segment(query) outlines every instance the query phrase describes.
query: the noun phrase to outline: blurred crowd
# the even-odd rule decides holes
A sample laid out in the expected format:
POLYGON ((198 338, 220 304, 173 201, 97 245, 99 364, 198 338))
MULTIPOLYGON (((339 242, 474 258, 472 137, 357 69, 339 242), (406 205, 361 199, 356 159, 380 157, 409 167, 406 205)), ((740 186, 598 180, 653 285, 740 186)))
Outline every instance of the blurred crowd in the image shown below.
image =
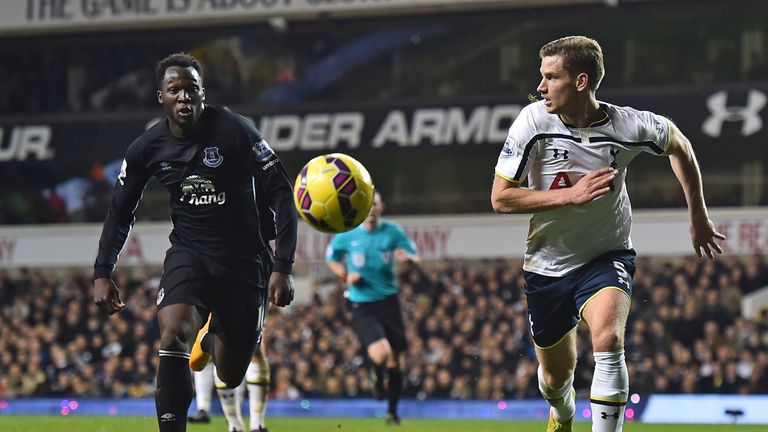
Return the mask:
MULTIPOLYGON (((65 271, 43 270, 0 271, 0 398, 53 396, 131 398, 153 396, 158 344, 155 299, 159 282, 159 268, 145 267, 115 273, 127 308, 115 316, 104 318, 92 303, 91 271, 73 269, 65 271)), ((742 258, 730 257, 715 261, 684 258, 677 260, 638 258, 626 350, 632 393, 719 393, 742 394, 766 393, 768 386, 768 315, 751 321, 741 316, 741 297, 768 284, 768 260, 760 255, 742 258)), ((420 399, 514 399, 539 397, 536 381, 536 364, 527 320, 520 261, 514 260, 465 261, 449 260, 427 264, 421 269, 402 269, 400 277, 410 345, 406 355, 405 396, 420 399)), ((271 309, 268 324, 268 349, 272 372, 272 396, 276 398, 331 397, 371 397, 372 391, 365 357, 351 328, 349 312, 341 284, 331 279, 315 284, 311 301, 282 310, 271 309)), ((575 385, 582 398, 589 392, 593 363, 586 331, 580 328, 579 361, 575 385)))

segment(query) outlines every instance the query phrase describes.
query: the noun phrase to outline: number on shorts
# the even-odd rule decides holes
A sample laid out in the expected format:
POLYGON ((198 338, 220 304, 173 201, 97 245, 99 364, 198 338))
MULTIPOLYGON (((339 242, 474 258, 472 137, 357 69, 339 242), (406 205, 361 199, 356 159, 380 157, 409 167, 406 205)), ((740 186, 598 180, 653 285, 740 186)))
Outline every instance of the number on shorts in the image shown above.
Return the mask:
POLYGON ((613 261, 613 264, 617 271, 618 281, 628 287, 629 287, 629 274, 626 270, 623 263, 619 261, 613 261))

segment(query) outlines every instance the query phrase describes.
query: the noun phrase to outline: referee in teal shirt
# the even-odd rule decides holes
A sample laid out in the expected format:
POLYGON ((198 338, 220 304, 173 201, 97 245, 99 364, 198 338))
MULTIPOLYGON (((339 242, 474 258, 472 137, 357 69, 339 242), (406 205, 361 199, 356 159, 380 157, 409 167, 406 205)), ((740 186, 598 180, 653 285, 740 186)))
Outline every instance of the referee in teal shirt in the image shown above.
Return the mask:
POLYGON ((382 371, 386 366, 387 372, 386 394, 389 402, 387 424, 399 424, 400 420, 397 414, 397 406, 402 390, 402 354, 407 346, 402 308, 398 294, 399 290, 396 278, 395 261, 415 264, 419 262, 416 247, 400 225, 392 221, 380 218, 385 205, 377 191, 369 215, 361 225, 350 231, 335 235, 326 249, 326 264, 340 279, 348 284, 348 299, 351 303, 353 315, 353 326, 375 367, 374 376, 376 398, 384 399, 385 387, 382 371))

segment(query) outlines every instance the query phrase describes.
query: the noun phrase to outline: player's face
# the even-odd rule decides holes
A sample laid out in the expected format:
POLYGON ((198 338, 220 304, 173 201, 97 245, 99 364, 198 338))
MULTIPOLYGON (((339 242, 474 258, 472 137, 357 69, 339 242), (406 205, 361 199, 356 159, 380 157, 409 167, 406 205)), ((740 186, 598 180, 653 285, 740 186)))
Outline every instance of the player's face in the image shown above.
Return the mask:
POLYGON ((182 68, 175 65, 166 69, 161 88, 158 92, 158 101, 163 104, 169 122, 169 126, 174 136, 180 137, 185 135, 195 125, 203 111, 204 105, 205 93, 199 73, 192 67, 182 68))
POLYGON ((542 78, 537 90, 545 101, 546 109, 548 113, 557 114, 567 113, 570 105, 572 105, 577 94, 577 85, 576 81, 564 68, 564 61, 560 55, 542 57, 540 70, 542 78))
POLYGON ((379 194, 375 192, 373 203, 370 211, 368 216, 365 221, 365 223, 374 226, 377 224, 380 217, 383 211, 383 203, 379 194))

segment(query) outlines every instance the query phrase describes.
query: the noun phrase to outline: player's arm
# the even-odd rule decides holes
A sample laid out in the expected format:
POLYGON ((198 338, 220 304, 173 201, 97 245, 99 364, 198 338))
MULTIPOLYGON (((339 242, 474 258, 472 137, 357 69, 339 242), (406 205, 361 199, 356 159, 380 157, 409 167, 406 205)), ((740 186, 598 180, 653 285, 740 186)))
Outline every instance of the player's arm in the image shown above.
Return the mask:
POLYGON ((123 162, 120 173, 114 187, 113 193, 102 230, 96 260, 94 266, 94 301, 105 314, 112 314, 121 310, 126 306, 120 300, 118 288, 111 277, 120 252, 124 245, 135 219, 135 212, 148 179, 145 173, 141 151, 142 147, 134 142, 129 149, 123 162))
MULTIPOLYGON (((293 189, 286 170, 277 156, 262 139, 259 143, 254 144, 255 161, 254 166, 258 186, 257 197, 260 201, 264 200, 274 216, 275 230, 275 260, 274 271, 283 273, 290 274, 294 260, 297 241, 298 217, 293 201, 293 189), (260 146, 261 150, 256 149, 260 146)), ((266 224, 271 221, 261 221, 266 224)))
POLYGON ((492 207, 496 213, 534 213, 571 205, 579 205, 590 201, 599 196, 609 193, 615 173, 613 169, 607 167, 588 174, 577 181, 572 187, 547 190, 538 190, 522 187, 520 183, 529 173, 539 156, 536 138, 538 129, 533 115, 534 105, 528 105, 521 112, 511 126, 497 162, 491 194, 492 207))
POLYGON ((506 178, 496 172, 493 184, 491 196, 491 201, 494 211, 498 213, 534 213, 572 205, 584 204, 610 192, 612 188, 612 182, 617 172, 609 166, 586 174, 571 187, 542 191, 521 187, 519 183, 506 178))
POLYGON ((361 274, 358 272, 347 272, 347 267, 345 262, 347 257, 347 250, 345 246, 346 242, 338 236, 334 236, 326 247, 325 254, 325 259, 326 265, 332 273, 336 275, 342 282, 349 284, 355 284, 360 282, 361 278, 361 274))
POLYGON ((418 251, 415 244, 402 228, 398 226, 398 237, 396 247, 394 250, 394 256, 397 262, 402 262, 404 263, 418 265, 421 261, 418 251))
POLYGON ((714 251, 722 253, 721 247, 717 244, 716 239, 724 240, 725 236, 715 230, 713 222, 709 218, 704 198, 701 173, 697 160, 690 142, 673 122, 669 121, 669 144, 664 154, 669 157, 672 169, 683 189, 687 204, 691 223, 690 230, 694 249, 700 258, 704 253, 710 258, 714 257, 714 251))
POLYGON ((269 290, 271 301, 278 306, 287 306, 294 298, 294 289, 291 274, 294 261, 297 241, 298 223, 298 216, 293 203, 293 191, 287 172, 278 157, 268 146, 265 141, 262 140, 254 145, 254 153, 257 161, 256 165, 259 188, 256 199, 266 199, 274 215, 275 231, 274 267, 269 283, 269 290))
POLYGON ((326 265, 334 275, 344 282, 346 282, 347 276, 346 267, 343 263, 335 261, 326 261, 326 265))

